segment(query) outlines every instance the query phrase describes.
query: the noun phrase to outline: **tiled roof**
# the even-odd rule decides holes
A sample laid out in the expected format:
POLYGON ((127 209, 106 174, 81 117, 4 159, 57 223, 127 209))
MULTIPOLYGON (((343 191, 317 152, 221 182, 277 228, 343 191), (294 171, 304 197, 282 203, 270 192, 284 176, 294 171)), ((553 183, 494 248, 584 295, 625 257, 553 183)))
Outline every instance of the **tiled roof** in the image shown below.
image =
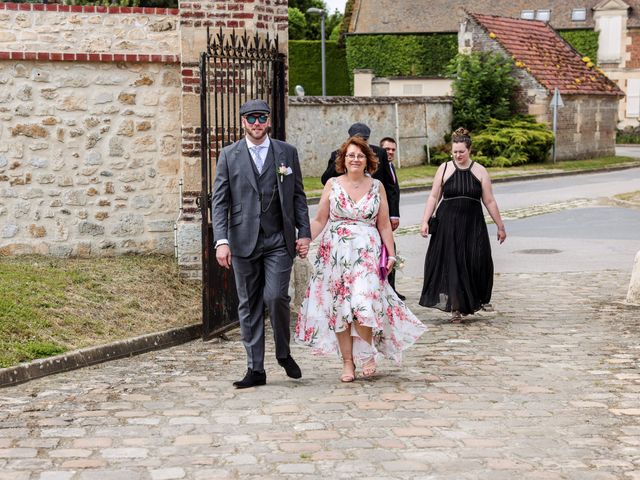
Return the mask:
POLYGON ((540 83, 552 93, 557 86, 561 94, 594 94, 623 95, 622 91, 596 66, 585 57, 583 58, 574 50, 545 22, 515 19, 488 15, 469 13, 472 18, 486 30, 490 37, 498 41, 514 59, 516 67, 525 69, 540 83))
MULTIPOLYGON (((534 10, 546 9, 550 10, 550 25, 556 29, 594 29, 593 8, 603 0, 427 0, 355 0, 352 20, 349 31, 353 33, 367 33, 376 34, 457 32, 460 20, 464 15, 462 9, 515 18, 519 18, 522 10, 534 10), (571 11, 578 8, 586 8, 586 21, 571 21, 571 11)), ((627 27, 640 27, 640 0, 624 0, 630 7, 627 27)))

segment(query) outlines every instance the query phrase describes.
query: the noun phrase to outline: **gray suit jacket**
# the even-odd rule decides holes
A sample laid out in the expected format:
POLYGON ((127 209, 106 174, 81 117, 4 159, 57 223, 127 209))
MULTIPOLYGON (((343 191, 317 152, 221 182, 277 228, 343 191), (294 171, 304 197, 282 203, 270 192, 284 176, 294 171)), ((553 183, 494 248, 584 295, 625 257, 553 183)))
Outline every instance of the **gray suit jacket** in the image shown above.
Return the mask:
MULTIPOLYGON (((253 161, 248 150, 245 138, 223 149, 218 160, 212 198, 213 226, 214 240, 225 239, 229 241, 232 255, 247 257, 252 253, 256 245, 260 228, 260 206, 259 191, 252 165, 253 161)), ((281 165, 289 167, 293 173, 282 178, 277 173, 277 180, 284 227, 284 237, 289 255, 295 257, 296 228, 298 232, 298 238, 311 238, 308 209, 302 181, 302 176, 296 148, 284 142, 270 138, 277 172, 281 165)))

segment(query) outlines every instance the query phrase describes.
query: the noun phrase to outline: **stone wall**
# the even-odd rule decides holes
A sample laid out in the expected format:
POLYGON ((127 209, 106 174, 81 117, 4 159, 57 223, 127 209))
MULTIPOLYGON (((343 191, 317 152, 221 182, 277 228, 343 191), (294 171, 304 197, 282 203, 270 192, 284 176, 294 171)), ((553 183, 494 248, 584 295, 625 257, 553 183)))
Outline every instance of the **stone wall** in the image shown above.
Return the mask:
POLYGON ((444 143, 444 135, 451 131, 452 101, 450 97, 290 97, 287 121, 287 140, 298 148, 303 174, 309 176, 319 176, 324 172, 331 152, 337 149, 348 137, 348 129, 354 122, 363 122, 371 128, 370 142, 376 144, 385 136, 397 137, 399 148, 396 163, 402 166, 420 165, 426 161, 424 146, 427 142, 427 136, 432 147, 444 143), (396 104, 398 112, 396 125, 396 104))
MULTIPOLYGON (((96 53, 159 55, 171 54, 176 56, 179 52, 179 40, 176 26, 178 9, 107 7, 29 4, 0 3, 0 50, 7 52, 55 53, 56 57, 51 60, 63 60, 59 56, 63 53, 95 54, 85 60, 100 61, 96 53)), ((163 61, 159 56, 154 61, 163 61)))
POLYGON ((557 160, 573 160, 615 155, 615 147, 616 123, 618 107, 618 97, 589 95, 572 95, 564 98, 564 107, 558 109, 558 131, 556 140, 557 160))
POLYGON ((176 10, 0 3, 0 251, 0 255, 31 253, 86 256, 134 252, 173 253, 173 225, 179 211, 178 185, 180 168, 181 85, 176 10))

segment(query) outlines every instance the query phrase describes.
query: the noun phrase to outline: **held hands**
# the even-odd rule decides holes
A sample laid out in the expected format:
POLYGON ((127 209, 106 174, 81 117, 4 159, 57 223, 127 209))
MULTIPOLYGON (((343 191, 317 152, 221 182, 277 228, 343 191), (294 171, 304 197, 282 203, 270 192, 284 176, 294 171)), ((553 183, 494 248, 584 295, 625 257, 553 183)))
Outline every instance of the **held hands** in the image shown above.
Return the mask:
POLYGON ((296 252, 298 253, 299 257, 303 259, 307 257, 311 240, 310 238, 299 238, 296 242, 296 252))
POLYGON ((389 256, 387 261, 386 268, 388 272, 391 272, 396 262, 396 257, 394 256, 389 256))
POLYGON ((216 249, 216 259, 219 265, 224 268, 229 269, 231 265, 231 253, 230 248, 228 244, 219 245, 216 249))

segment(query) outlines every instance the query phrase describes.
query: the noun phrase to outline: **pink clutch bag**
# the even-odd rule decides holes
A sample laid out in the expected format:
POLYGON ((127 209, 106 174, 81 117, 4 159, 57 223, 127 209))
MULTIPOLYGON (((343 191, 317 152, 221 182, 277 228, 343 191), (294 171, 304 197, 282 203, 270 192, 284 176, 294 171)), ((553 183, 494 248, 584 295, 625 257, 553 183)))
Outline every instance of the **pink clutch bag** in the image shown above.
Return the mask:
POLYGON ((389 273, 387 269, 388 257, 388 253, 386 248, 384 244, 382 244, 379 263, 379 273, 380 279, 384 281, 389 273))

